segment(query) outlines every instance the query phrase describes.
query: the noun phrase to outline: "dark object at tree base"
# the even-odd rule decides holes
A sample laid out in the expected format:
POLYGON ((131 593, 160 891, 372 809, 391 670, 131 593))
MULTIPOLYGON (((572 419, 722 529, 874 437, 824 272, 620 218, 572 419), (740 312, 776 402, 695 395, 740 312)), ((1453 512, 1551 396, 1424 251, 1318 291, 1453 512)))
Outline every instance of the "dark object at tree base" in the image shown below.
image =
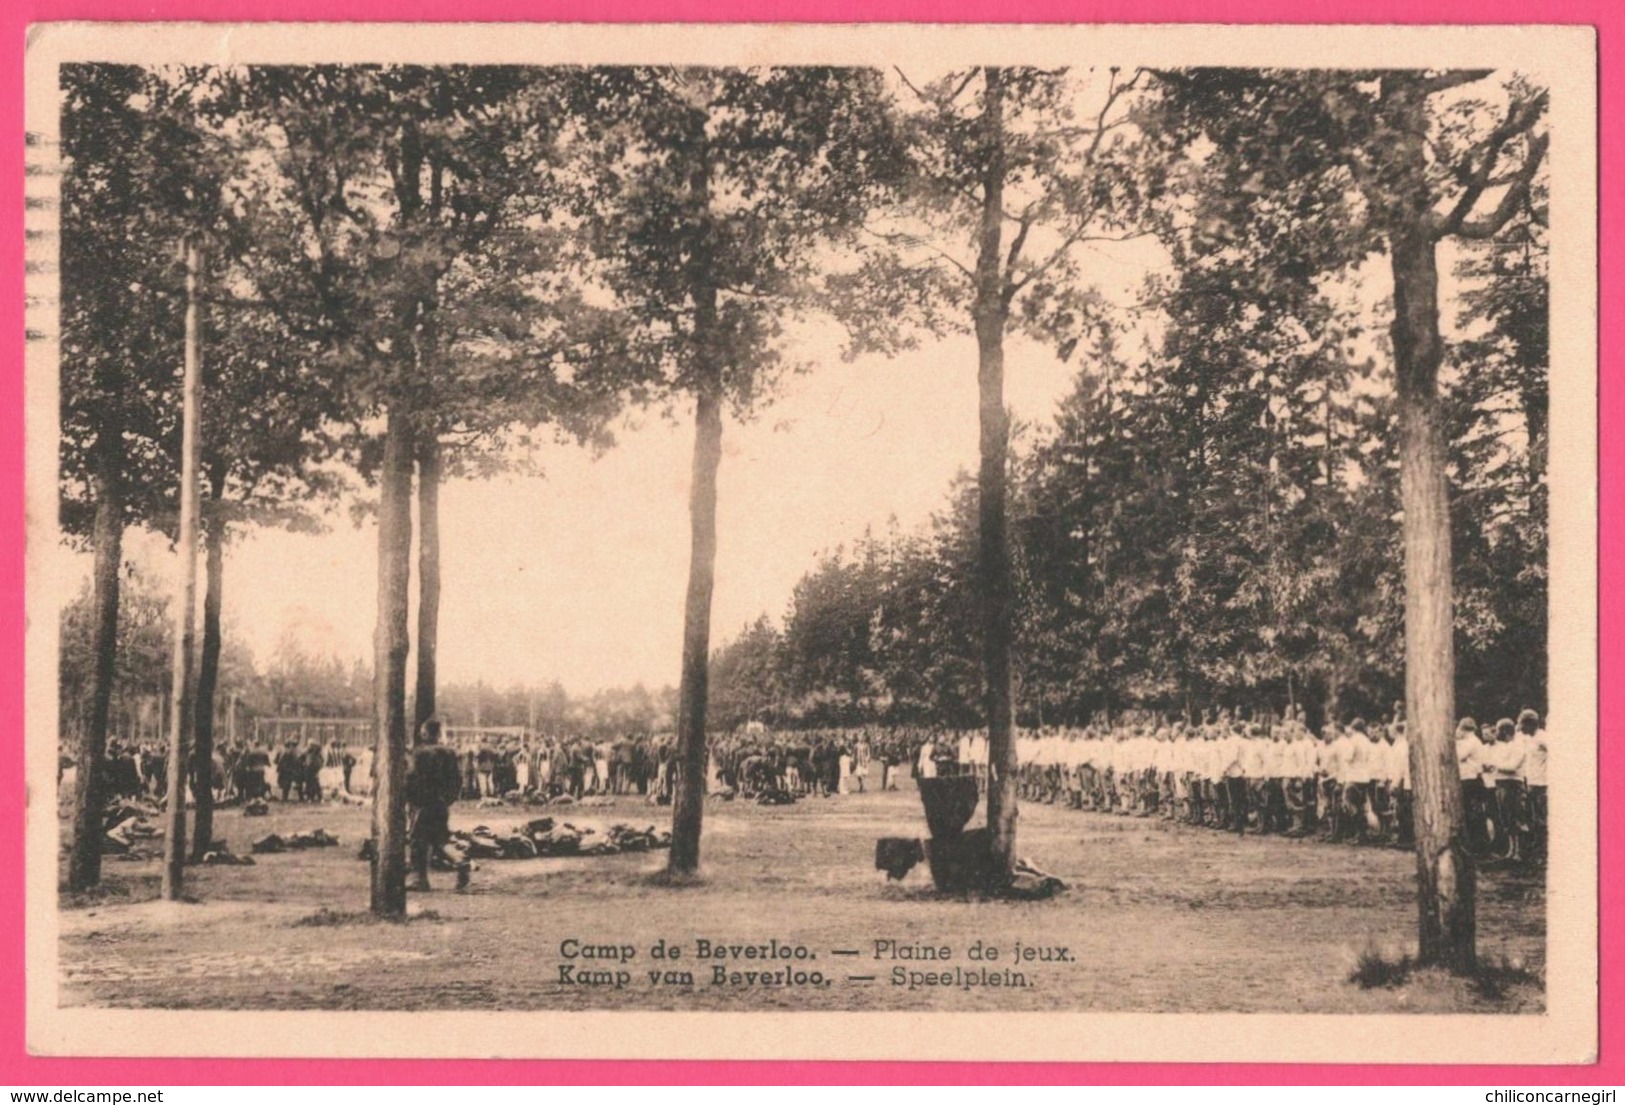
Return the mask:
POLYGON ((933 840, 942 840, 963 834, 980 801, 980 795, 976 779, 972 776, 951 776, 917 780, 917 784, 924 808, 930 836, 933 840))
POLYGON ((992 829, 964 830, 979 805, 980 796, 975 777, 957 776, 919 780, 919 788, 931 836, 929 840, 894 837, 881 838, 876 845, 875 868, 886 872, 889 879, 900 880, 922 861, 928 862, 936 888, 941 892, 1018 900, 1048 899, 1066 888, 1063 881, 1019 859, 1007 877, 994 855, 992 829))
POLYGON ((985 894, 999 892, 1001 880, 992 850, 992 833, 990 829, 981 828, 952 836, 934 836, 924 843, 925 856, 937 889, 951 893, 972 893, 985 894))
POLYGON ((243 808, 243 816, 248 817, 268 816, 270 812, 269 804, 262 799, 255 799, 246 803, 243 808))
POLYGON ((900 880, 926 858, 922 840, 911 838, 887 837, 876 841, 875 869, 886 871, 889 880, 900 880))
POLYGON ((1041 900, 1053 897, 1066 889, 1066 885, 1061 879, 1040 870, 1024 859, 1016 859, 1010 882, 1002 889, 999 896, 1013 900, 1041 900))

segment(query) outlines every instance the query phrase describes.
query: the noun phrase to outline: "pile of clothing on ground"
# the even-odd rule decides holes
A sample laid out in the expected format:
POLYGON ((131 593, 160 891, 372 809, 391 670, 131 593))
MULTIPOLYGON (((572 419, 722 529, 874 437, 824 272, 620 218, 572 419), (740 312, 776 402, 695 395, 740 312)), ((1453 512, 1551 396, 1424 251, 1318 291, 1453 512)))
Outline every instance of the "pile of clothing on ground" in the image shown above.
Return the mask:
POLYGON ((210 848, 199 858, 198 863, 205 865, 248 866, 255 865, 255 861, 251 856, 232 853, 227 842, 223 840, 215 840, 210 843, 210 848))
MULTIPOLYGON (((435 853, 431 860, 437 868, 451 870, 461 864, 481 860, 505 860, 571 856, 600 856, 669 848, 672 834, 651 826, 640 828, 619 822, 604 830, 541 817, 504 830, 496 830, 482 824, 466 831, 453 831, 445 848, 435 853)), ((373 842, 368 838, 358 852, 358 859, 371 860, 374 854, 373 842)))
POLYGON ((128 859, 147 859, 159 854, 155 843, 164 835, 157 822, 162 813, 156 805, 135 800, 117 799, 107 805, 103 819, 104 832, 102 846, 102 853, 128 859))
POLYGON ((319 827, 305 832, 285 835, 271 833, 252 842, 251 851, 257 854, 270 854, 324 847, 333 847, 339 845, 339 839, 319 827))
POLYGON ((482 809, 498 809, 518 806, 527 807, 559 807, 563 806, 606 807, 614 805, 615 795, 588 795, 578 798, 568 793, 560 793, 549 796, 534 792, 514 791, 500 796, 491 796, 480 799, 476 805, 482 809))

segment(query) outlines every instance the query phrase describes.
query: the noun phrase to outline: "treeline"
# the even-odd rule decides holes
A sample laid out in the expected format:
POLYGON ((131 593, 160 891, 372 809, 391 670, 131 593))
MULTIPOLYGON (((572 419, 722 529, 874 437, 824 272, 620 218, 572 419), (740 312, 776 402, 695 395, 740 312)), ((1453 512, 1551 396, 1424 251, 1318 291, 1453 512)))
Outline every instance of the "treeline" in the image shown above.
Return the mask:
MULTIPOLYGON (((1383 335, 1371 333, 1356 307, 1227 265, 1187 272, 1162 298, 1171 321, 1156 354, 1125 363, 1105 329, 1051 425, 1035 433, 1012 466, 1011 535, 1017 610, 1014 646, 1019 723, 1076 725, 1133 707, 1197 714, 1212 706, 1276 711, 1302 704, 1315 726, 1327 717, 1384 716, 1404 697, 1403 585, 1393 383, 1383 335)), ((868 532, 825 554, 800 580, 779 629, 765 615, 713 654, 713 718, 725 728, 756 720, 777 726, 932 724, 960 728, 983 725, 975 583, 976 483, 962 474, 941 509, 920 532, 868 532)), ((1453 388, 1449 412, 1458 708, 1475 716, 1512 716, 1524 706, 1547 712, 1546 256, 1542 240, 1527 231, 1462 255, 1457 276, 1470 289, 1453 321, 1465 338, 1450 347, 1453 388)))
MULTIPOLYGON (((371 711, 375 672, 368 662, 314 654, 302 647, 295 633, 286 634, 262 660, 228 622, 223 628, 213 707, 215 732, 251 740, 256 719, 279 717, 369 718, 371 711)), ((675 692, 672 688, 611 687, 588 694, 571 694, 557 681, 496 687, 480 682, 447 682, 438 689, 438 713, 450 726, 527 726, 542 734, 607 739, 633 734, 670 732, 674 724, 675 692)), ((173 647, 172 597, 166 587, 133 564, 126 566, 120 600, 116 676, 110 703, 110 737, 127 742, 161 743, 166 740, 173 647)), ((63 751, 70 756, 84 736, 85 707, 93 695, 94 634, 92 629, 93 595, 88 582, 63 610, 58 693, 63 751)))

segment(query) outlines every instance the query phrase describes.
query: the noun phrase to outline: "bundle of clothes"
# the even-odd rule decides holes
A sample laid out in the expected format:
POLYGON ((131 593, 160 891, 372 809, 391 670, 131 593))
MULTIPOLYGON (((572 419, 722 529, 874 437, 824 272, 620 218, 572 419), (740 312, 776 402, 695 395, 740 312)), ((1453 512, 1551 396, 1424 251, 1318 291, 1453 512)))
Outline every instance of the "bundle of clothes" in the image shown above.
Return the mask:
POLYGON ((102 853, 129 859, 146 859, 157 855, 156 841, 162 837, 162 830, 155 822, 161 815, 160 810, 154 805, 145 802, 116 799, 109 804, 104 812, 102 853))
MULTIPOLYGON (((440 869, 454 869, 461 864, 482 860, 504 860, 570 856, 600 856, 669 848, 672 834, 652 826, 641 828, 618 822, 605 830, 556 821, 550 817, 542 817, 499 831, 483 824, 466 831, 453 831, 446 847, 433 855, 433 863, 440 869)), ((369 839, 361 847, 358 859, 371 860, 374 854, 373 840, 369 839)))
POLYGON ((497 809, 521 806, 526 807, 559 806, 607 807, 613 805, 614 797, 610 795, 589 795, 579 798, 563 792, 548 795, 535 792, 511 791, 503 795, 481 798, 476 805, 482 809, 497 809))
MULTIPOLYGON (((116 799, 109 803, 104 813, 103 854, 114 856, 122 860, 137 861, 158 858, 161 850, 159 844, 164 834, 163 829, 156 823, 162 814, 157 805, 139 800, 116 799)), ((233 854, 225 840, 214 840, 196 861, 201 864, 243 866, 255 864, 251 857, 233 854)))
POLYGON ((255 861, 252 856, 244 855, 239 855, 232 853, 227 842, 220 840, 211 841, 209 849, 201 856, 198 862, 205 865, 248 866, 255 865, 255 861))
POLYGON ((316 848, 337 846, 341 842, 338 838, 319 828, 304 832, 284 835, 272 833, 251 842, 251 851, 257 854, 272 854, 316 848))

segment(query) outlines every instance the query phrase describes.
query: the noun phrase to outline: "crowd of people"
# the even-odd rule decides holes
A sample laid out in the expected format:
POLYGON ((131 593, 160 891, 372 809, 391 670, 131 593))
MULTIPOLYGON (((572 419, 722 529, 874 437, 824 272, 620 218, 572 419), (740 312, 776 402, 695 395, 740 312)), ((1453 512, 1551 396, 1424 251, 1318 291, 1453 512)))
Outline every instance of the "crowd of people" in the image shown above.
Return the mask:
MULTIPOLYGON (((370 758, 370 752, 331 744, 289 741, 279 748, 273 744, 230 740, 212 752, 206 773, 196 761, 188 775, 189 789, 194 796, 205 780, 216 802, 265 800, 279 794, 282 801, 318 802, 339 792, 353 793, 356 764, 370 758)), ((167 795, 167 747, 153 742, 109 741, 101 768, 103 792, 109 800, 148 799, 161 802, 167 795)), ((72 758, 59 758, 59 783, 75 767, 72 758)))
MULTIPOLYGON (((1248 718, 1217 709, 1196 720, 1133 712, 1094 726, 1021 729, 1016 740, 1023 799, 1124 816, 1150 817, 1218 830, 1399 847, 1412 846, 1413 795, 1409 743, 1398 705, 1387 720, 1327 721, 1316 735, 1300 709, 1248 718)), ((878 789, 896 789, 900 779, 972 774, 986 788, 990 753, 984 732, 910 728, 867 729, 735 734, 713 748, 721 784, 748 794, 782 789, 798 795, 863 791, 872 772, 878 789)), ((1527 710, 1486 727, 1463 717, 1454 736, 1468 844, 1480 858, 1535 863, 1545 860, 1547 824, 1546 734, 1537 713, 1527 710)))
MULTIPOLYGON (((1413 845, 1413 794, 1409 742, 1399 714, 1382 721, 1327 722, 1316 736, 1295 709, 1281 719, 1243 720, 1219 711, 1200 721, 1123 719, 1110 726, 1024 732, 1018 740, 1022 792, 1027 799, 1128 816, 1154 817, 1219 830, 1406 847, 1413 845)), ((1524 709, 1516 721, 1507 718, 1483 729, 1471 718, 1462 718, 1454 737, 1468 845, 1481 858, 1535 863, 1545 859, 1547 824, 1546 735, 1536 712, 1524 709)), ((986 763, 973 752, 968 769, 985 777, 986 763)))
MULTIPOLYGON (((1397 708, 1387 720, 1329 722, 1314 734, 1300 709, 1246 718, 1218 709, 1196 720, 1133 712, 1090 726, 1025 729, 1018 731, 1019 786, 1024 799, 1125 816, 1151 817, 1219 830, 1406 847, 1412 843, 1412 780, 1406 726, 1397 708)), ((985 787, 990 766, 985 734, 918 726, 778 731, 754 725, 712 737, 706 792, 775 802, 900 788, 903 779, 971 774, 985 787)), ((675 738, 669 733, 600 740, 537 736, 448 740, 462 799, 634 796, 669 803, 676 783, 675 738)), ((1536 712, 1528 710, 1486 728, 1465 717, 1456 732, 1457 764, 1469 844, 1482 857, 1539 863, 1546 853, 1546 735, 1536 712)), ((216 800, 310 801, 369 790, 370 749, 290 741, 279 747, 228 742, 215 752, 208 775, 216 800)), ((109 798, 164 797, 165 765, 163 749, 113 742, 105 766, 109 798)))

